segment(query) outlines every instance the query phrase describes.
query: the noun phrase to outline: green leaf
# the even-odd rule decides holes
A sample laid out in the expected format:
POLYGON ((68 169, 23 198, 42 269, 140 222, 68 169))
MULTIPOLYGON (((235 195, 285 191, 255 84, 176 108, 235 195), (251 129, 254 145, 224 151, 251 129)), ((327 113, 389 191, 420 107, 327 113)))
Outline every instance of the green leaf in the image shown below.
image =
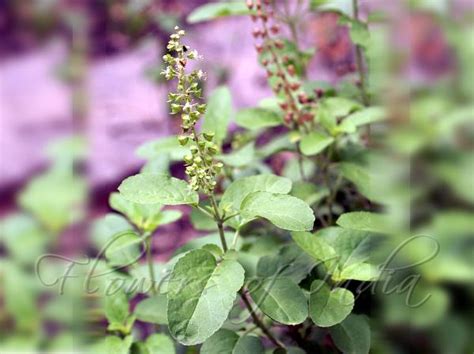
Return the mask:
POLYGON ((112 238, 126 231, 133 231, 133 226, 122 216, 114 213, 110 213, 105 215, 105 217, 100 218, 94 221, 92 228, 92 239, 97 248, 101 250, 109 243, 112 238))
POLYGON ((366 317, 362 315, 354 315, 352 314, 345 319, 342 323, 329 329, 332 339, 339 350, 346 354, 368 354, 370 349, 371 335, 370 328, 366 317))
POLYGON ((247 335, 240 337, 235 346, 231 354, 264 354, 264 348, 259 338, 255 336, 251 335, 247 335))
POLYGON ((308 135, 305 135, 302 139, 300 145, 302 153, 307 156, 310 156, 318 154, 334 142, 334 138, 326 135, 319 132, 313 132, 308 135))
POLYGON ((373 184, 373 178, 369 172, 368 168, 354 163, 345 162, 339 164, 340 171, 343 176, 350 181, 355 184, 359 192, 369 199, 374 200, 377 198, 376 188, 373 184))
POLYGON ((105 296, 105 314, 109 322, 111 323, 115 322, 120 323, 124 323, 127 319, 129 315, 129 309, 128 298, 123 291, 119 291, 113 295, 105 296))
POLYGON ((202 343, 220 328, 226 319, 234 303, 237 292, 242 286, 244 281, 244 269, 236 260, 224 258, 218 265, 212 254, 204 250, 194 250, 179 259, 174 268, 169 281, 168 290, 168 319, 170 332, 181 344, 190 345, 202 343))
POLYGON ((257 265, 257 276, 263 278, 267 278, 279 276, 286 276, 292 279, 297 283, 304 279, 314 266, 314 262, 307 254, 302 252, 298 246, 291 244, 283 247, 279 250, 278 254, 274 255, 265 256, 260 259, 257 265))
POLYGON ((144 231, 152 232, 159 226, 171 223, 179 219, 182 215, 181 211, 171 210, 161 211, 163 205, 159 204, 140 204, 132 202, 126 199, 120 193, 112 193, 109 199, 109 203, 112 208, 122 213, 140 229, 144 231))
POLYGON ((325 99, 321 103, 325 110, 327 110, 330 115, 334 117, 342 117, 346 116, 351 113, 364 107, 359 103, 353 100, 341 97, 330 97, 325 99))
POLYGON ((272 110, 261 108, 250 108, 239 111, 236 116, 236 123, 241 127, 251 130, 257 130, 257 129, 273 127, 281 125, 283 122, 280 115, 276 112, 272 110))
POLYGON ((328 285, 323 281, 315 279, 311 285, 311 292, 309 302, 309 310, 310 316, 314 323, 320 327, 331 327, 343 321, 352 311, 354 304, 354 297, 351 291, 341 288, 330 289, 328 285))
POLYGON ((325 266, 328 272, 332 273, 337 270, 338 255, 332 246, 327 243, 324 239, 313 234, 306 232, 292 232, 292 237, 296 244, 304 251, 311 256, 314 260, 318 262, 322 262, 325 266))
POLYGON ((354 44, 358 45, 362 47, 367 48, 370 43, 370 33, 366 24, 361 22, 361 21, 351 20, 350 36, 354 44))
POLYGON ((348 133, 355 133, 357 128, 360 126, 377 122, 384 120, 387 117, 385 108, 379 107, 369 107, 349 115, 343 121, 337 128, 338 131, 348 133))
POLYGON ((190 189, 188 185, 185 181, 164 175, 154 174, 137 174, 126 179, 121 183, 118 189, 124 198, 136 203, 143 204, 155 204, 160 203, 166 205, 197 204, 199 200, 198 194, 190 189))
POLYGON ((167 335, 160 333, 155 333, 148 337, 145 343, 146 347, 148 350, 149 354, 175 354, 176 352, 175 346, 172 340, 167 335))
POLYGON ((350 212, 342 215, 338 218, 336 223, 340 226, 344 228, 371 232, 378 233, 390 233, 394 231, 393 229, 390 229, 390 223, 386 216, 384 215, 368 212, 350 212))
POLYGON ((106 353, 109 354, 129 354, 129 351, 131 347, 133 341, 133 337, 132 336, 128 336, 123 339, 119 337, 115 336, 107 336, 105 339, 105 343, 106 353))
POLYGON ((193 208, 190 215, 191 222, 193 226, 196 230, 207 231, 212 231, 217 230, 217 225, 214 219, 198 209, 193 208))
POLYGON ((224 353, 237 354, 257 354, 264 353, 264 349, 259 339, 255 336, 247 335, 240 337, 233 331, 226 329, 220 329, 207 340, 203 345, 200 352, 202 354, 220 354, 224 353))
POLYGON ((233 152, 223 155, 219 155, 216 157, 226 165, 233 167, 240 167, 247 166, 255 160, 255 147, 254 142, 252 142, 233 152))
POLYGON ((229 16, 241 15, 245 15, 250 14, 250 12, 245 4, 241 2, 226 2, 222 3, 209 3, 201 6, 194 10, 188 15, 187 20, 188 23, 192 24, 200 22, 207 21, 217 18, 229 16))
POLYGON ((134 311, 137 319, 141 321, 163 325, 168 324, 167 315, 167 305, 168 301, 166 295, 160 294, 161 295, 156 295, 146 299, 137 304, 134 311))
POLYGON ((202 127, 202 131, 215 133, 214 141, 220 146, 225 138, 226 138, 228 126, 232 113, 232 102, 230 90, 227 86, 222 86, 215 89, 211 94, 208 100, 207 106, 202 127))
POLYGON ((77 221, 84 215, 84 211, 86 194, 86 185, 84 180, 75 176, 71 173, 62 173, 53 171, 34 178, 20 194, 18 200, 21 207, 28 211, 53 233, 59 233, 67 226, 77 221))
POLYGON ((285 277, 277 277, 273 278, 259 279, 255 282, 249 285, 249 290, 252 298, 262 312, 274 320, 281 323, 289 325, 295 325, 304 322, 308 315, 308 305, 306 297, 303 292, 295 282, 291 278, 285 277))
POLYGON ((137 234, 132 231, 126 231, 115 236, 106 246, 105 255, 111 265, 121 266, 130 265, 136 262, 140 259, 141 254, 140 249, 140 244, 144 241, 137 234))
POLYGON ((246 197, 241 204, 241 214, 243 218, 249 221, 258 217, 266 219, 276 226, 283 229, 293 231, 299 231, 312 230, 315 218, 312 209, 306 203, 299 199, 288 195, 270 193, 266 192, 254 192, 246 197))
POLYGON ((242 202, 248 195, 254 192, 261 191, 273 193, 285 194, 289 193, 292 187, 292 183, 289 179, 270 174, 262 174, 264 175, 251 176, 242 178, 235 181, 227 188, 220 202, 220 208, 224 210, 230 208, 236 211, 240 210, 242 202))
POLYGON ((236 343, 239 339, 239 336, 234 332, 230 330, 226 329, 220 329, 205 341, 201 348, 200 354, 211 354, 232 353, 236 343))
POLYGON ((375 266, 368 263, 355 263, 343 267, 339 274, 333 276, 333 280, 337 281, 350 280, 348 279, 363 281, 373 281, 377 280, 380 276, 380 270, 375 266))
POLYGON ((137 149, 136 154, 140 157, 144 158, 148 160, 152 160, 157 158, 161 156, 168 156, 173 161, 181 161, 188 152, 187 148, 180 145, 176 136, 169 136, 148 142, 142 145, 137 149))

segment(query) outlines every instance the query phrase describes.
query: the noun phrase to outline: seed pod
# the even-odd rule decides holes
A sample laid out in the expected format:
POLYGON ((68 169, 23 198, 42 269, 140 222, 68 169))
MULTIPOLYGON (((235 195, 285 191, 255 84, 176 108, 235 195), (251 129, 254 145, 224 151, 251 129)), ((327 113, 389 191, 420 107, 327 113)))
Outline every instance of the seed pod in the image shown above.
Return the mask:
POLYGON ((289 65, 287 69, 289 74, 292 76, 294 76, 296 72, 296 70, 294 66, 295 65, 289 65))
POLYGON ((294 118, 294 117, 293 113, 290 112, 286 114, 284 118, 285 123, 289 125, 289 124, 293 122, 294 118))
POLYGON ((282 102, 284 103, 280 103, 280 108, 285 111, 289 108, 287 107, 289 107, 287 102, 282 102))
POLYGON ((299 103, 303 104, 308 103, 308 95, 307 97, 306 93, 301 93, 299 94, 298 95, 298 99, 299 103))
POLYGON ((320 88, 318 88, 314 90, 317 97, 319 98, 323 97, 324 93, 324 91, 320 88))
POLYGON ((280 29, 278 25, 277 24, 273 24, 270 29, 272 33, 273 34, 275 35, 279 33, 279 29, 280 29))
POLYGON ((190 164, 192 163, 193 157, 192 155, 188 154, 189 155, 185 155, 184 158, 185 163, 190 164))
POLYGON ((294 91, 298 90, 300 87, 301 86, 300 83, 296 82, 290 84, 290 89, 294 91))

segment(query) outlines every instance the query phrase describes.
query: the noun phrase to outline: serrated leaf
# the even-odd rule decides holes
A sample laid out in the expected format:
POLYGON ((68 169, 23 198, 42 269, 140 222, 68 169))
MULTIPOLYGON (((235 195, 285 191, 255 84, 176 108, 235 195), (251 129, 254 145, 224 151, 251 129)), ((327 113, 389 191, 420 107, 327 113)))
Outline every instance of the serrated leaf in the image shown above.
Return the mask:
POLYGON ((330 289, 328 285, 323 281, 315 279, 311 285, 311 290, 309 302, 309 313, 311 318, 315 324, 321 327, 331 327, 343 321, 352 311, 354 304, 354 296, 348 289, 340 288, 330 289))
POLYGON ((202 127, 202 131, 215 133, 214 141, 220 146, 227 135, 227 131, 232 112, 232 103, 230 89, 226 86, 222 86, 215 89, 211 94, 208 100, 206 110, 202 127))
POLYGON ((262 174, 264 175, 251 176, 242 178, 235 181, 227 188, 222 197, 220 203, 220 208, 223 209, 231 208, 236 211, 240 209, 242 201, 250 194, 254 192, 261 191, 273 193, 285 194, 289 193, 292 187, 292 183, 289 179, 270 174, 262 174))
POLYGON ((346 318, 343 322, 329 329, 333 340, 338 349, 347 354, 368 354, 370 349, 371 335, 370 328, 366 317, 362 315, 354 315, 352 314, 346 318))
POLYGON ((226 319, 234 303, 238 290, 242 287, 244 280, 244 268, 236 261, 225 258, 218 264, 212 254, 204 250, 193 250, 178 260, 170 277, 168 288, 168 319, 170 332, 181 344, 192 345, 202 343, 220 328, 226 319))
POLYGON ((303 292, 295 282, 291 278, 285 277, 271 277, 273 278, 259 279, 249 285, 249 290, 252 298, 262 312, 274 320, 283 324, 294 325, 301 323, 308 317, 308 306, 306 297, 303 292))
POLYGON ((172 340, 167 335, 160 333, 155 333, 148 337, 145 343, 145 345, 148 350, 149 354, 175 354, 176 352, 175 346, 172 340))
POLYGON ((301 150, 304 155, 309 156, 315 155, 321 152, 334 142, 334 138, 319 132, 313 132, 304 136, 301 141, 300 146, 301 150))
POLYGON ((168 303, 166 295, 162 294, 158 294, 146 299, 137 304, 135 308, 134 313, 137 319, 141 321, 158 324, 164 325, 168 323, 167 316, 167 303, 168 303))
POLYGON ((241 205, 241 214, 244 219, 248 220, 252 220, 258 217, 266 219, 276 226, 283 229, 293 231, 299 231, 312 230, 315 218, 312 209, 306 203, 299 199, 292 196, 281 194, 277 194, 265 192, 254 192, 247 196, 243 201, 241 205))
POLYGON ((328 272, 332 273, 337 270, 338 255, 332 246, 327 243, 324 239, 313 234, 306 232, 292 232, 292 237, 296 244, 304 251, 311 256, 314 260, 318 262, 322 262, 325 266, 328 272))
POLYGON ((279 114, 272 110, 261 108, 247 108, 249 109, 244 109, 238 112, 235 119, 237 124, 241 127, 251 130, 257 130, 257 129, 273 127, 281 125, 283 122, 281 117, 279 114))
POLYGON ((351 212, 343 214, 338 218, 336 223, 340 226, 344 228, 371 232, 378 233, 390 233, 394 231, 393 229, 390 229, 390 223, 385 215, 378 214, 369 212, 351 212))
POLYGON ((189 14, 187 18, 187 22, 191 24, 207 21, 217 18, 229 16, 242 15, 246 15, 250 13, 250 12, 244 3, 238 2, 226 2, 224 3, 209 3, 201 6, 194 10, 189 14))
POLYGON ((166 205, 197 204, 199 200, 198 194, 190 189, 188 185, 185 181, 164 175, 154 174, 137 174, 126 179, 121 183, 118 189, 124 198, 136 203, 143 204, 156 204, 158 203, 166 205))

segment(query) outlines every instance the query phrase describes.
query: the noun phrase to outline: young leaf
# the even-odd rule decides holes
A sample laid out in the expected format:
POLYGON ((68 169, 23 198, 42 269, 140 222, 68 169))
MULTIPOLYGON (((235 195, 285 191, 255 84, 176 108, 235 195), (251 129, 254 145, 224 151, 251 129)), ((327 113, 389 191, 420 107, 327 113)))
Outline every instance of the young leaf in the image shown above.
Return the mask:
POLYGON ((281 323, 289 325, 295 325, 303 322, 308 317, 308 305, 306 297, 303 292, 299 287, 290 277, 270 277, 272 278, 259 279, 248 287, 252 298, 262 312, 274 320, 281 323))
POLYGON ((147 349, 149 354, 175 354, 176 352, 175 346, 173 342, 167 335, 160 333, 155 333, 148 337, 145 343, 147 349))
POLYGON ((136 262, 140 257, 140 245, 144 240, 135 233, 136 232, 130 231, 125 231, 125 232, 115 235, 113 239, 106 245, 105 255, 110 264, 116 266, 123 266, 132 264, 136 262))
POLYGON ((201 6, 196 9, 189 14, 187 18, 187 22, 191 24, 207 21, 217 18, 229 16, 240 15, 246 15, 250 13, 250 12, 244 2, 227 2, 223 3, 209 3, 201 6))
POLYGON ((315 218, 312 209, 305 203, 299 199, 288 195, 270 193, 266 192, 254 192, 246 197, 242 202, 241 207, 241 214, 243 218, 249 221, 258 217, 264 218, 268 220, 277 227, 287 230, 294 231, 299 231, 312 230, 315 218))
POLYGON ((357 128, 358 127, 367 124, 378 122, 385 119, 387 115, 385 109, 381 107, 369 107, 351 114, 345 118, 341 124, 337 128, 337 130, 342 132, 349 133, 355 133, 357 128))
POLYGON ((272 110, 261 108, 250 108, 239 111, 236 116, 236 123, 241 127, 251 130, 257 130, 257 129, 273 127, 281 125, 283 122, 281 117, 279 114, 272 110))
POLYGON ((136 203, 143 204, 153 204, 160 203, 166 205, 197 204, 199 199, 198 194, 190 189, 185 181, 164 175, 152 174, 137 174, 126 179, 121 183, 118 189, 124 198, 136 203))
POLYGON ((309 134, 304 136, 301 141, 301 150, 304 155, 309 156, 316 155, 322 151, 334 142, 334 138, 326 135, 319 132, 313 132, 309 134))
POLYGON ((322 262, 326 267, 327 271, 331 273, 335 271, 337 267, 338 255, 332 246, 327 243, 324 239, 313 234, 306 232, 292 232, 292 237, 296 244, 304 251, 311 256, 314 260, 318 262, 322 262))
POLYGON ((311 292, 309 302, 309 312, 311 318, 315 324, 321 327, 330 327, 343 321, 352 311, 354 304, 354 296, 348 289, 340 288, 330 289, 328 285, 323 281, 315 279, 311 285, 311 292))
POLYGON ((168 324, 167 315, 167 297, 163 294, 153 296, 142 301, 135 307, 134 313, 137 319, 141 321, 163 325, 168 324))
POLYGON ((346 318, 343 322, 329 329, 333 340, 338 349, 347 354, 369 354, 371 338, 370 328, 366 317, 362 315, 356 315, 352 314, 346 318))
POLYGON ((218 264, 210 252, 201 249, 191 251, 183 257, 179 259, 174 268, 169 281, 168 290, 168 319, 170 332, 181 344, 190 345, 202 343, 220 328, 226 319, 233 305, 238 290, 242 287, 244 279, 244 268, 235 260, 226 258, 218 264))
POLYGON ((370 34, 368 28, 366 24, 359 21, 353 20, 351 23, 350 36, 354 44, 358 45, 365 48, 370 44, 370 34))
POLYGON ((215 89, 211 94, 208 100, 207 107, 202 127, 202 132, 214 132, 215 136, 214 140, 219 147, 225 138, 227 133, 228 126, 232 112, 232 103, 230 91, 227 86, 222 86, 215 89))
POLYGON ((250 194, 254 192, 261 191, 273 193, 284 194, 289 193, 292 187, 292 183, 289 179, 270 174, 259 175, 247 177, 234 181, 226 190, 222 197, 220 204, 221 209, 231 208, 237 211, 240 209, 242 201, 250 194))
POLYGON ((133 342, 133 338, 132 336, 128 336, 123 339, 119 337, 115 336, 107 336, 105 339, 105 343, 106 353, 109 354, 129 354, 129 352, 133 342))
POLYGON ((123 291, 119 291, 113 295, 105 296, 105 313, 107 320, 111 323, 124 323, 129 315, 129 309, 128 298, 123 291))
POLYGON ((380 276, 380 270, 375 266, 368 263, 355 263, 343 267, 339 274, 337 274, 335 278, 333 275, 333 280, 338 281, 346 280, 353 279, 351 280, 368 281, 373 281, 377 280, 380 276))

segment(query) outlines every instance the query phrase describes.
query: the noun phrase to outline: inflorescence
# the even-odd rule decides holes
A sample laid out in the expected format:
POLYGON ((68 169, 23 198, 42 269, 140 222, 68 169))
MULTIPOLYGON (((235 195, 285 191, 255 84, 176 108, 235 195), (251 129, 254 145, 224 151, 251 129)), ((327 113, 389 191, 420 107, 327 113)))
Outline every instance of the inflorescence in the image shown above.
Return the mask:
POLYGON ((178 139, 181 146, 190 146, 190 153, 183 158, 186 165, 186 173, 189 178, 189 182, 193 190, 199 190, 211 195, 216 185, 216 177, 223 168, 222 162, 216 162, 214 158, 218 151, 218 146, 213 142, 214 134, 210 132, 196 133, 196 125, 206 109, 206 104, 202 102, 202 91, 200 84, 205 77, 204 71, 197 69, 193 70, 189 73, 185 72, 188 60, 194 60, 199 58, 198 52, 181 43, 181 38, 185 35, 185 31, 175 27, 175 32, 170 37, 167 47, 168 52, 163 58, 167 66, 162 73, 168 81, 177 78, 178 82, 176 92, 170 92, 168 96, 172 114, 180 114, 182 122, 181 126, 182 132, 178 139))
POLYGON ((256 41, 255 47, 267 72, 267 76, 272 83, 272 88, 277 96, 283 91, 284 101, 279 104, 285 115, 284 118, 285 124, 291 127, 301 126, 314 120, 315 101, 322 96, 322 92, 316 92, 313 97, 308 96, 302 88, 302 85, 296 74, 296 70, 288 55, 283 53, 285 46, 284 42, 280 39, 276 37, 280 32, 280 26, 276 23, 273 9, 271 8, 272 4, 272 0, 247 0, 247 6, 249 10, 253 10, 251 17, 256 26, 252 33, 256 41))

